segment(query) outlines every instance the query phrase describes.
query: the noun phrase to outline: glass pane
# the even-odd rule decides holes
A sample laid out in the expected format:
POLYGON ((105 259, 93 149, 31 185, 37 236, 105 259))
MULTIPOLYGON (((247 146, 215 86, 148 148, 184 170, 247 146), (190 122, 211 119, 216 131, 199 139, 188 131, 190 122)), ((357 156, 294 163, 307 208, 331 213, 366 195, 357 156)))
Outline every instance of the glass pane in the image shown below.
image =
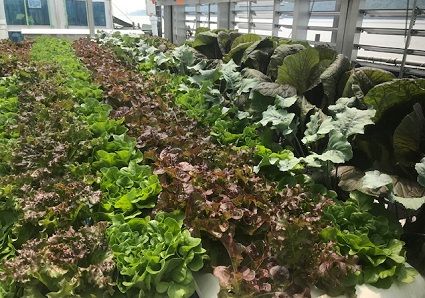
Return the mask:
MULTIPOLYGON (((364 6, 360 8, 363 9, 406 9, 407 5, 411 8, 413 4, 413 1, 403 0, 367 0, 364 2, 364 6)), ((417 5, 421 8, 425 8, 425 0, 419 0, 417 1, 417 5)))
POLYGON ((95 26, 106 26, 105 3, 104 5, 104 2, 94 2, 93 5, 94 20, 95 26))
POLYGON ((5 5, 5 9, 7 24, 12 25, 26 25, 25 7, 24 2, 23 0, 5 0, 4 5, 5 5))
POLYGON ((318 2, 314 1, 311 1, 310 6, 310 10, 313 11, 335 11, 336 5, 336 1, 334 0, 331 0, 327 1, 322 1, 318 2))
POLYGON ((49 15, 48 8, 47 0, 28 0, 27 4, 28 18, 28 24, 31 25, 50 25, 49 15))
POLYGON ((66 0, 66 5, 68 20, 68 25, 73 26, 86 26, 88 25, 87 18, 86 3, 85 1, 75 0, 66 0))

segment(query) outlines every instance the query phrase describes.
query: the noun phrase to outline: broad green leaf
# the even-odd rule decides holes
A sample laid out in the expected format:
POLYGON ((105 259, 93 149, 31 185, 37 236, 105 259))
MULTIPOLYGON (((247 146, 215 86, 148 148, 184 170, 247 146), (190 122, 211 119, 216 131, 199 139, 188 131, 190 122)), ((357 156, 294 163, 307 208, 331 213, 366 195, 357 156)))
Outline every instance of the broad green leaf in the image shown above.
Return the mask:
POLYGON ((268 38, 265 38, 261 40, 254 43, 247 48, 244 53, 241 60, 243 66, 253 68, 265 73, 267 72, 267 66, 270 60, 270 56, 273 51, 274 47, 274 43, 272 39, 268 38))
POLYGON ((412 283, 416 278, 418 274, 418 273, 414 268, 410 267, 409 267, 404 266, 400 267, 396 274, 397 274, 397 280, 404 283, 412 283))
POLYGON ((363 270, 363 279, 364 283, 368 284, 372 284, 376 283, 379 279, 380 278, 378 273, 380 272, 375 268, 373 267, 368 267, 363 270))
MULTIPOLYGON (((264 102, 268 102, 272 100, 278 96, 282 98, 291 98, 295 96, 296 92, 295 88, 289 85, 283 85, 275 83, 269 82, 262 82, 257 84, 253 87, 253 91, 259 95, 262 95, 260 96, 256 100, 262 101, 264 102)), ((252 97, 255 97, 256 94, 253 94, 252 97)))
POLYGON ((364 102, 376 110, 375 120, 379 121, 386 111, 395 107, 407 104, 412 104, 416 101, 425 101, 425 79, 397 79, 392 81, 386 82, 376 86, 370 90, 364 98, 364 102))
POLYGON ((333 117, 326 116, 323 120, 317 132, 317 134, 321 135, 325 135, 329 133, 334 130, 338 130, 336 128, 335 120, 331 118, 333 117))
POLYGON ((227 63, 221 65, 220 70, 222 77, 226 83, 226 89, 229 90, 237 90, 241 87, 240 86, 242 80, 242 77, 241 73, 237 71, 237 67, 238 67, 233 60, 232 60, 227 63))
POLYGON ((261 38, 261 37, 255 34, 245 34, 238 37, 234 40, 232 44, 231 49, 223 58, 223 62, 228 62, 232 59, 236 64, 240 64, 244 53, 246 49, 247 49, 254 43, 262 39, 261 38))
POLYGON ((332 111, 335 114, 343 112, 349 107, 353 107, 356 101, 356 98, 354 97, 349 98, 347 97, 341 97, 343 98, 339 98, 334 105, 332 105, 328 106, 328 110, 332 111))
POLYGON ((335 241, 337 238, 338 233, 338 229, 334 227, 327 227, 321 230, 320 235, 321 236, 323 240, 328 241, 335 241))
POLYGON ((189 77, 189 81, 194 84, 200 87, 204 84, 204 83, 209 81, 214 82, 219 79, 220 75, 220 73, 219 69, 215 68, 216 69, 204 70, 199 70, 199 74, 197 74, 191 77, 189 77))
POLYGON ((298 98, 297 96, 287 97, 283 97, 279 95, 277 95, 276 98, 276 105, 281 108, 288 108, 292 106, 297 102, 298 98))
POLYGON ((314 157, 322 161, 330 161, 335 164, 343 163, 349 160, 353 157, 353 152, 350 144, 347 140, 345 136, 344 136, 339 132, 331 132, 327 148, 325 152, 319 155, 317 155, 314 157))
POLYGON ((172 283, 168 289, 167 294, 169 298, 187 298, 191 296, 194 292, 194 287, 192 286, 186 286, 181 284, 173 283, 172 283))
POLYGON ((179 60, 182 64, 184 64, 188 66, 192 66, 194 64, 195 60, 194 54, 192 48, 189 47, 185 45, 181 45, 183 46, 178 47, 173 50, 173 57, 174 57, 179 60))
POLYGON ((285 172, 292 170, 299 165, 300 161, 299 159, 295 157, 293 153, 289 150, 284 150, 280 152, 273 152, 269 149, 263 146, 258 145, 256 148, 256 154, 262 157, 262 159, 258 165, 254 167, 254 173, 258 173, 262 167, 270 165, 276 165, 280 171, 285 172))
POLYGON ((262 72, 255 69, 249 68, 244 68, 241 72, 244 78, 253 79, 254 79, 259 82, 271 82, 271 79, 266 75, 262 73, 262 72))
POLYGON ((237 47, 241 44, 257 42, 257 41, 261 40, 261 37, 259 35, 251 33, 247 33, 249 34, 244 34, 236 38, 233 42, 231 46, 231 49, 233 49, 237 47))
MULTIPOLYGON (((319 112, 314 113, 310 118, 310 120, 306 125, 306 129, 304 132, 304 136, 302 140, 303 144, 309 144, 317 141, 320 139, 324 138, 325 134, 322 134, 318 133, 320 128, 326 119, 330 119, 330 117, 323 114, 318 111, 319 112)), ((331 124, 328 132, 329 132, 334 128, 331 124)), ((326 129, 326 127, 323 128, 326 129)))
POLYGON ((233 48, 223 57, 223 61, 227 63, 228 62, 233 60, 235 63, 239 65, 241 62, 242 57, 245 50, 251 46, 254 42, 245 42, 247 43, 242 43, 233 48))
POLYGON ((218 38, 216 33, 209 31, 205 31, 207 32, 202 32, 196 35, 195 39, 192 44, 192 47, 207 57, 211 59, 220 59, 223 55, 221 52, 218 42, 218 38))
POLYGON ((274 106, 269 106, 267 110, 263 114, 263 118, 259 122, 262 126, 266 126, 270 123, 272 124, 272 128, 279 130, 283 135, 287 135, 293 132, 293 128, 290 126, 293 122, 295 117, 295 113, 289 113, 285 110, 279 110, 274 106))
POLYGON ((286 57, 282 65, 278 69, 278 73, 277 82, 279 83, 292 85, 297 89, 297 93, 300 95, 304 93, 313 87, 320 83, 320 76, 319 63, 320 61, 318 52, 314 48, 310 48, 301 51, 297 53, 286 57))
POLYGON ((402 197, 394 195, 389 196, 392 200, 397 202, 403 205, 405 208, 413 210, 417 210, 421 208, 425 203, 425 196, 423 197, 416 197, 418 198, 412 197, 402 197))
POLYGON ((334 125, 335 129, 339 131, 346 137, 348 137, 357 134, 364 134, 364 129, 366 125, 375 124, 372 120, 376 112, 375 110, 361 110, 354 108, 346 108, 344 112, 336 114, 335 119, 334 125))
POLYGON ((300 51, 305 49, 305 47, 301 45, 297 44, 291 45, 285 44, 277 47, 274 51, 270 59, 270 63, 269 63, 267 71, 267 75, 270 76, 272 81, 275 81, 277 77, 278 73, 278 67, 282 65, 285 58, 290 55, 294 54, 300 51))
POLYGON ((222 31, 217 34, 217 40, 220 50, 222 54, 223 55, 227 54, 230 50, 232 40, 229 32, 222 31))
POLYGON ((210 31, 204 31, 206 32, 201 32, 197 34, 196 33, 195 39, 192 45, 195 49, 201 46, 210 45, 216 42, 217 40, 217 34, 210 31))
POLYGON ((331 62, 335 60, 336 59, 338 54, 333 47, 328 44, 316 44, 314 48, 319 54, 320 60, 322 61, 324 60, 331 61, 331 62))
POLYGON ((421 105, 417 103, 413 108, 413 112, 409 113, 401 122, 395 130, 393 137, 393 143, 394 153, 398 162, 402 165, 410 166, 414 162, 418 160, 418 156, 420 156, 425 148, 425 119, 421 105))
POLYGON ((363 96, 367 94, 373 87, 377 85, 385 82, 390 81, 396 78, 391 72, 383 70, 378 68, 366 67, 359 67, 361 68, 356 68, 349 72, 350 75, 348 79, 345 84, 342 94, 343 97, 351 97, 356 95, 357 89, 361 90, 363 96), (357 88, 354 87, 356 84, 357 88))
POLYGON ((391 184, 392 184, 392 180, 390 176, 386 174, 384 174, 376 170, 374 171, 370 171, 366 172, 364 177, 362 179, 362 183, 364 188, 369 189, 379 189, 380 187, 387 186, 391 184))
POLYGON ((123 210, 125 212, 129 212, 133 210, 133 206, 131 196, 130 198, 129 194, 125 194, 127 195, 123 195, 114 205, 115 208, 123 210))
POLYGON ((418 162, 415 166, 415 168, 418 174, 418 176, 417 180, 420 185, 424 187, 425 187, 425 158, 423 158, 419 164, 418 162))
POLYGON ((170 285, 170 283, 166 282, 158 282, 156 285, 156 291, 161 294, 166 293, 170 285))
POLYGON ((385 278, 394 276, 397 268, 397 266, 392 266, 391 268, 384 270, 379 271, 379 278, 381 279, 385 279, 385 278))
POLYGON ((341 54, 339 54, 336 58, 334 62, 320 75, 320 79, 323 85, 324 91, 326 98, 322 103, 322 109, 330 105, 335 103, 336 97, 337 88, 340 77, 350 68, 350 61, 346 57, 341 54))

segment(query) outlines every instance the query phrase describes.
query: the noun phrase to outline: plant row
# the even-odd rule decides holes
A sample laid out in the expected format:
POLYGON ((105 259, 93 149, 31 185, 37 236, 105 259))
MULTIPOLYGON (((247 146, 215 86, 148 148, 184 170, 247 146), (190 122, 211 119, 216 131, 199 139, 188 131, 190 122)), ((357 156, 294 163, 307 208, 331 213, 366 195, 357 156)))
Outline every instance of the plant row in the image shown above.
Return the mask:
MULTIPOLYGON (((215 161, 207 167, 235 167, 233 158, 243 152, 249 156, 244 167, 250 166, 252 176, 257 173, 268 178, 268 182, 273 184, 263 211, 279 215, 259 223, 260 229, 247 234, 250 241, 260 235, 270 235, 262 244, 279 266, 288 269, 290 282, 285 284, 282 279, 272 279, 264 284, 255 263, 264 258, 250 256, 250 264, 231 262, 232 266, 223 271, 221 264, 211 264, 227 295, 252 294, 256 292, 273 292, 277 288, 287 290, 296 284, 299 289, 313 283, 333 294, 352 290, 355 284, 367 283, 382 287, 389 287, 394 280, 409 282, 414 280, 414 270, 406 269, 403 244, 400 240, 401 228, 395 219, 378 215, 389 212, 373 203, 373 198, 360 192, 353 192, 347 202, 327 202, 333 207, 321 204, 322 211, 312 220, 309 209, 300 208, 299 204, 308 205, 314 197, 314 192, 321 188, 322 194, 335 199, 335 193, 326 191, 325 187, 310 182, 304 173, 313 173, 314 180, 332 187, 335 181, 330 174, 335 165, 346 162, 354 156, 350 141, 363 132, 366 125, 372 124, 375 110, 357 106, 354 98, 343 98, 329 105, 326 112, 296 93, 298 88, 285 84, 272 82, 270 77, 256 69, 238 65, 229 58, 227 63, 208 59, 187 45, 166 51, 164 47, 154 47, 150 40, 117 36, 104 37, 99 42, 109 45, 123 62, 137 66, 149 86, 147 93, 172 100, 165 103, 174 111, 173 102, 185 110, 188 116, 211 128, 210 134, 219 144, 212 144, 213 150, 201 149, 205 156, 221 155, 221 163, 215 161), (276 195, 283 189, 288 189, 287 185, 307 190, 309 195, 292 204, 292 192, 276 200, 276 195), (330 248, 326 258, 319 252, 327 242, 330 248), (302 120, 307 128, 302 139, 298 137, 301 131, 302 120), (313 222, 313 226, 306 229, 316 231, 311 235, 302 231, 313 222), (277 222, 284 235, 274 234, 277 222), (297 255, 291 255, 295 247, 302 247, 297 255), (286 210, 286 204, 297 206, 294 210, 286 210), (320 134, 316 132, 322 123, 326 123, 320 134), (302 217, 307 217, 308 226, 304 226, 302 217), (236 149, 228 150, 229 145, 237 145, 236 149), (304 249, 304 245, 321 249, 304 249), (245 271, 245 267, 257 269, 245 271), (356 214, 350 221, 352 211, 356 214), (228 152, 220 153, 225 147, 228 152), (154 84, 160 80, 166 83, 154 84)), ((199 227, 199 215, 194 218, 188 215, 186 224, 205 231, 219 239, 233 259, 243 255, 247 244, 240 229, 246 219, 233 217, 235 230, 231 235, 244 249, 237 251, 228 249, 219 229, 214 229, 215 216, 210 212, 203 215, 208 217, 208 227, 199 227)), ((322 68, 331 67, 335 60, 345 58, 336 55, 330 48, 313 48, 298 44, 299 49, 291 54, 302 51, 307 47, 306 55, 323 55, 322 68)), ((256 50, 271 44, 270 56, 276 46, 277 41, 269 39, 248 40, 253 35, 243 35, 232 42, 251 44, 244 49, 256 50)), ((147 113, 139 107, 131 107, 125 122, 133 126, 135 110, 147 113)), ((199 207, 224 200, 207 196, 207 200, 197 200, 199 207)), ((239 197, 229 195, 224 202, 233 208, 239 197)), ((217 191, 218 185, 208 188, 203 180, 202 187, 214 196, 217 191)), ((260 178, 256 178, 256 188, 264 182, 260 178)), ((375 181, 374 172, 369 172, 369 180, 375 181)), ((155 164, 162 169, 159 173, 163 174, 162 160, 155 164)), ((172 183, 173 191, 178 194, 177 184, 172 183)), ((189 193, 186 198, 190 200, 197 194, 189 193)), ((146 127, 146 123, 139 121, 140 127, 146 127)), ((185 146, 178 141, 173 146, 185 146)), ((184 155, 187 161, 190 156, 191 152, 184 155)), ((235 185, 241 185, 243 181, 237 181, 235 185)), ((135 136, 143 132, 135 131, 135 136)), ((227 227, 219 226, 222 231, 227 227)))
POLYGON ((179 213, 157 213, 153 218, 149 216, 161 190, 159 180, 148 165, 143 164, 143 155, 136 147, 136 141, 128 135, 122 119, 110 119, 111 106, 101 102, 103 91, 92 83, 90 74, 75 55, 70 42, 58 39, 42 38, 35 41, 29 53, 30 59, 25 66, 18 66, 17 75, 4 79, 0 88, 1 144, 6 143, 9 149, 1 159, 0 188, 1 235, 0 250, 0 297, 189 297, 195 290, 192 273, 202 268, 205 255, 198 238, 193 238, 183 226, 183 215, 179 213))

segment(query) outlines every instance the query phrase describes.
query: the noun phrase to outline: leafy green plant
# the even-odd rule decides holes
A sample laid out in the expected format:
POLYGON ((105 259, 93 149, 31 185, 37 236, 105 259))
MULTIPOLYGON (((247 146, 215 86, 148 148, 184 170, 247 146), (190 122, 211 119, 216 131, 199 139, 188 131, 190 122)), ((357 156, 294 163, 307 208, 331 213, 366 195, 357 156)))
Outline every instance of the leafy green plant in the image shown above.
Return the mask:
POLYGON ((71 228, 59 231, 48 237, 29 240, 17 251, 17 256, 3 263, 0 273, 0 280, 7 285, 11 280, 20 288, 22 296, 33 295, 55 297, 82 297, 79 295, 97 295, 101 293, 113 293, 113 283, 112 276, 115 266, 108 256, 106 251, 107 247, 104 232, 106 228, 106 222, 89 227, 83 227, 77 230, 71 228))
POLYGON ((129 212, 139 210, 145 208, 154 208, 156 200, 156 195, 162 190, 157 176, 152 174, 150 167, 145 165, 140 165, 134 160, 132 160, 127 167, 118 168, 114 166, 101 169, 100 185, 100 189, 107 195, 107 199, 103 205, 106 210, 111 210, 113 208, 119 209, 125 212, 129 212))
POLYGON ((342 255, 357 255, 362 274, 352 278, 357 278, 359 283, 367 283, 379 287, 388 288, 395 280, 406 283, 412 283, 417 273, 414 269, 405 267, 405 257, 404 242, 398 240, 401 233, 401 227, 397 222, 388 220, 388 217, 382 216, 375 216, 368 212, 372 211, 373 205, 368 197, 358 194, 352 194, 350 199, 344 203, 336 204, 328 207, 325 211, 324 218, 331 220, 334 226, 324 229, 321 233, 322 238, 327 241, 336 241, 342 255))
POLYGON ((203 266, 203 262, 206 256, 205 251, 201 246, 201 239, 191 237, 188 230, 182 230, 183 218, 177 214, 167 214, 161 213, 156 215, 155 219, 145 218, 130 218, 127 222, 121 214, 114 217, 112 226, 108 228, 108 234, 109 244, 113 252, 120 274, 118 278, 118 284, 120 291, 134 296, 165 297, 189 297, 194 293, 195 289, 192 272, 200 270, 203 266))
MULTIPOLYGON (((328 47, 318 46, 311 48, 306 44, 296 47, 273 49, 277 44, 288 45, 295 42, 276 39, 263 39, 254 35, 242 35, 230 42, 230 34, 217 32, 203 33, 205 40, 216 38, 225 63, 200 57, 195 62, 187 47, 179 49, 185 67, 183 72, 171 64, 174 59, 169 51, 155 61, 142 54, 141 61, 151 61, 141 73, 152 95, 166 100, 154 100, 157 107, 168 106, 172 113, 134 107, 131 112, 132 134, 140 135, 139 144, 160 154, 159 158, 149 151, 149 157, 158 167, 157 171, 164 186, 157 205, 160 210, 185 209, 189 226, 202 235, 207 234, 208 251, 224 251, 227 260, 212 259, 217 266, 214 272, 219 278, 225 295, 238 297, 255 293, 287 292, 291 295, 302 292, 307 280, 335 294, 352 291, 355 284, 362 281, 364 273, 357 261, 358 255, 367 259, 361 250, 352 255, 347 247, 356 245, 345 238, 340 243, 334 238, 324 241, 320 237, 320 231, 328 226, 344 233, 337 225, 345 223, 342 215, 334 221, 323 219, 321 213, 313 215, 311 210, 318 211, 325 205, 315 205, 317 197, 311 193, 298 195, 293 187, 300 183, 305 189, 310 187, 302 173, 311 173, 316 181, 323 181, 329 187, 335 187, 333 173, 337 176, 345 172, 344 164, 361 164, 363 168, 370 168, 358 152, 367 149, 362 142, 374 127, 379 107, 365 103, 369 92, 373 92, 374 85, 393 79, 388 73, 364 69, 351 71, 348 60, 328 47), (262 239, 268 227, 276 227, 276 245, 270 253, 271 241, 249 245, 247 241, 262 239), (270 68, 272 73, 279 68, 286 71, 291 82, 277 83, 263 73, 270 68), (180 110, 173 107, 174 102, 190 116, 212 128, 212 134, 219 145, 205 139, 208 130, 187 118, 180 110), (290 273, 278 281, 270 278, 277 271, 290 273), (152 116, 179 128, 175 129, 151 121, 152 116), (170 89, 155 87, 157 80, 172 85, 170 89), (293 58, 310 52, 315 60, 293 58), (256 162, 255 172, 270 179, 264 182, 251 171, 256 162), (226 143, 243 147, 233 151, 226 150, 226 143), (290 250, 292 244, 309 248, 301 251, 290 250), (292 185, 282 198, 280 191, 288 185, 292 185), (344 91, 351 96, 336 100, 344 91), (298 85, 307 80, 312 82, 303 87, 298 85), (279 263, 267 257, 279 257, 279 263), (279 202, 286 202, 282 212, 279 202), (298 76, 307 68, 309 73, 298 76), (298 205, 297 197, 305 203, 298 205), (139 127, 148 127, 147 133, 139 127), (267 68, 266 58, 271 60, 267 68), (183 73, 189 76, 174 76, 183 73)), ((372 240, 365 245, 377 255, 371 254, 371 259, 386 257, 385 266, 395 265, 400 275, 406 261, 400 249, 398 233, 392 237, 391 249, 387 244, 380 246, 372 240), (397 253, 402 257, 397 264, 390 263, 397 253)), ((103 58, 94 61, 84 52, 87 48, 86 43, 81 43, 80 54, 91 68, 106 81, 105 88, 109 89, 111 68, 101 60, 115 61, 110 54, 102 51, 103 58)), ((369 174, 364 178, 370 188, 392 187, 384 183, 386 178, 369 174)), ((364 211, 364 218, 358 225, 359 231, 368 226, 369 211, 364 211)), ((420 122, 420 114, 415 111, 404 123, 420 122)), ((378 266, 384 281, 388 282, 384 274, 391 274, 378 266)), ((410 171, 423 156, 410 163, 410 171)), ((335 197, 322 189, 319 193, 335 197)), ((114 62, 113 68, 123 68, 114 62)))

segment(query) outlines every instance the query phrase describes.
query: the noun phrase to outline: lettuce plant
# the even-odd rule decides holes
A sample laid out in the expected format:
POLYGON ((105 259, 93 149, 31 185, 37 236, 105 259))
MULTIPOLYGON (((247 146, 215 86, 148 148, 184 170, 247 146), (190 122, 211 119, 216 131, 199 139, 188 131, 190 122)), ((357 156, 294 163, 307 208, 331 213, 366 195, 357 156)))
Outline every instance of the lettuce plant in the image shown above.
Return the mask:
POLYGON ((194 293, 195 289, 192 272, 202 269, 206 251, 201 246, 201 239, 191 237, 189 230, 182 229, 183 219, 180 215, 160 213, 153 219, 149 217, 143 218, 134 217, 126 220, 123 215, 116 215, 113 219, 113 224, 109 227, 107 232, 110 245, 119 271, 118 284, 120 291, 134 297, 159 297, 182 298, 189 297, 194 293))
POLYGON ((139 165, 135 160, 131 160, 128 167, 123 167, 119 170, 117 167, 101 168, 100 188, 107 197, 104 207, 109 211, 112 207, 123 211, 128 212, 144 208, 154 208, 156 200, 156 195, 162 190, 157 176, 152 174, 150 167, 145 165, 139 165))
POLYGON ((325 210, 324 217, 332 222, 333 226, 324 229, 321 233, 322 238, 326 241, 335 241, 341 254, 355 256, 358 258, 358 263, 361 267, 361 273, 351 277, 357 279, 357 283, 364 283, 371 284, 378 287, 389 288, 394 281, 409 283, 413 281, 417 272, 412 268, 407 268, 405 264, 406 260, 404 246, 404 242, 399 239, 402 230, 400 224, 395 221, 390 221, 386 216, 374 216, 369 212, 373 207, 370 198, 355 192, 348 201, 330 206, 325 210))
POLYGON ((23 296, 38 297, 45 295, 49 297, 81 297, 80 294, 88 295, 108 292, 113 293, 113 285, 112 276, 115 266, 111 259, 108 259, 105 233, 107 222, 102 222, 90 227, 83 227, 77 230, 73 228, 59 230, 50 236, 42 238, 29 240, 18 250, 15 258, 8 260, 2 264, 2 271, 0 271, 0 282, 6 285, 13 281, 20 289, 23 296))

